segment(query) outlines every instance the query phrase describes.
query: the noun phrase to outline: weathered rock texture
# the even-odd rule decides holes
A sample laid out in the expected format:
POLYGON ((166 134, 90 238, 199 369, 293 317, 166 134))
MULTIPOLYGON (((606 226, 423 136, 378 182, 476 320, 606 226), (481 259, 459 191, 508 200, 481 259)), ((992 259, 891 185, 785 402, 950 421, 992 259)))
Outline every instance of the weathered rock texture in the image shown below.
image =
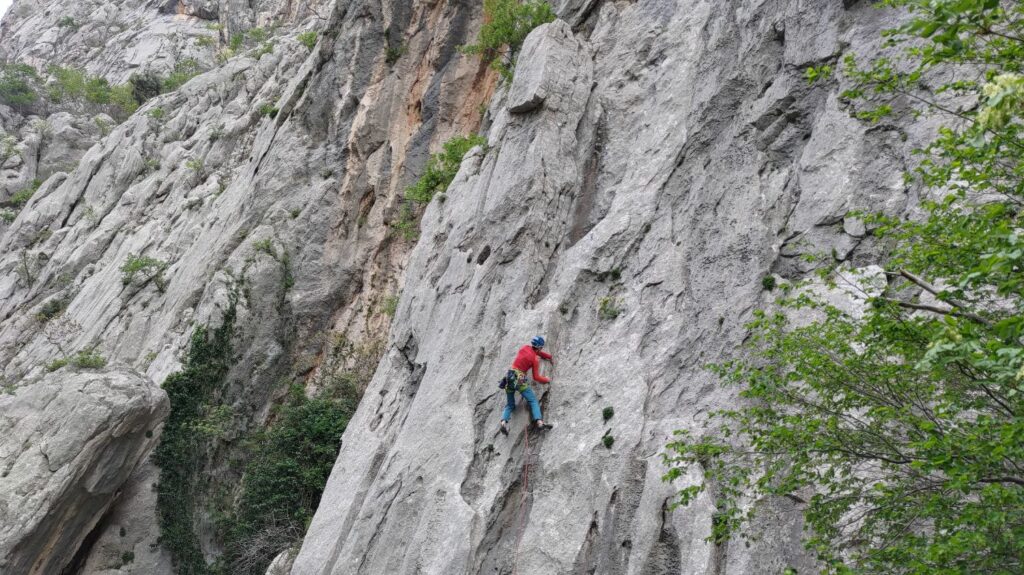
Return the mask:
MULTIPOLYGON (((233 369, 217 400, 231 411, 231 431, 209 444, 202 470, 210 488, 237 489, 236 440, 265 423, 287 380, 307 378, 316 369, 331 331, 368 348, 384 340, 384 355, 348 430, 332 478, 292 569, 294 575, 506 573, 542 574, 721 574, 813 569, 801 547, 799 514, 790 502, 764 501, 759 528, 768 535, 750 544, 708 545, 713 495, 684 510, 668 510, 675 487, 662 483, 661 454, 674 429, 699 429, 703 413, 735 402, 703 366, 735 352, 751 309, 771 302, 761 288, 763 276, 800 277, 810 269, 799 255, 822 252, 858 266, 875 261, 877 248, 846 211, 864 207, 898 213, 915 200, 900 178, 911 149, 929 132, 928 124, 866 126, 848 117, 835 82, 809 87, 803 77, 807 65, 832 62, 843 52, 880 53, 879 33, 894 17, 864 1, 565 0, 553 3, 561 20, 533 31, 523 48, 513 82, 494 93, 496 74, 456 49, 473 38, 483 19, 478 0, 347 0, 326 4, 207 2, 101 2, 73 15, 78 28, 61 24, 63 2, 18 1, 1 26, 0 55, 38 64, 51 59, 81 65, 116 82, 145 67, 168 71, 177 57, 194 57, 212 70, 153 100, 105 136, 77 116, 62 121, 59 145, 9 110, 0 109, 5 129, 26 152, 2 167, 8 194, 34 177, 48 178, 12 223, 0 225, 0 381, 21 395, 59 351, 92 348, 159 381, 180 367, 189 335, 197 324, 218 324, 228 305, 238 305, 233 369), (516 413, 510 439, 495 433, 502 396, 494 385, 518 346, 538 332, 547 336, 558 363, 542 401, 556 430, 527 438, 523 410, 516 413), (403 217, 401 194, 444 140, 479 129, 482 121, 489 145, 469 154, 448 193, 428 206, 415 244, 393 230, 403 217), (256 44, 227 59, 222 51, 234 33, 270 23, 281 24, 270 51, 256 44), (120 266, 139 254, 167 263, 161 278, 124 280, 120 266), (133 23, 124 33, 109 28, 104 10, 126 15, 133 23), (309 51, 294 34, 318 29, 318 44, 309 51), (384 301, 401 294, 392 320, 384 301), (59 325, 41 312, 63 308, 59 325), (609 405, 616 413, 606 424, 600 412, 609 405), (529 490, 520 471, 530 462, 529 490)), ((74 565, 86 573, 167 573, 167 558, 158 549, 135 565, 115 565, 115 557, 155 541, 155 523, 132 524, 132 509, 151 514, 153 467, 142 467, 124 490, 128 494, 95 530, 74 565)), ((219 553, 202 493, 195 502, 198 534, 211 559, 219 553)), ((66 565, 77 543, 43 558, 47 565, 66 565)))
POLYGON ((67 367, 0 397, 0 519, 0 573, 45 575, 58 573, 72 558, 85 538, 100 520, 120 488, 157 439, 156 430, 170 408, 165 393, 138 373, 122 370, 72 372, 67 367))
MULTIPOLYGON (((311 17, 329 11, 324 1, 259 0, 243 3, 226 0, 88 0, 72 3, 61 0, 20 0, 14 3, 0 25, 0 60, 16 60, 43 68, 54 64, 79 67, 116 83, 126 81, 131 73, 147 70, 165 74, 183 60, 194 59, 207 69, 216 63, 218 53, 230 45, 231 36, 259 28, 282 26, 288 31, 298 24, 312 25, 311 17)), ((253 48, 252 42, 245 42, 243 48, 253 48)))
POLYGON ((712 496, 677 512, 668 510, 676 487, 663 483, 661 454, 675 429, 700 430, 701 415, 736 401, 703 366, 737 350, 751 309, 770 302, 760 280, 766 275, 799 276, 801 252, 831 253, 843 261, 870 261, 875 248, 844 228, 843 214, 854 208, 903 210, 909 198, 900 177, 916 136, 891 126, 871 128, 851 119, 837 98, 838 85, 809 87, 802 74, 807 65, 831 61, 846 49, 877 54, 879 33, 892 16, 863 2, 591 2, 560 5, 561 21, 535 30, 526 42, 511 87, 492 102, 488 149, 469 154, 443 202, 434 202, 423 217, 423 235, 410 257, 387 352, 345 437, 333 475, 292 571, 293 575, 402 573, 655 574, 780 573, 786 566, 813 573, 814 565, 801 549, 799 515, 791 502, 761 501, 760 540, 717 547, 706 542, 715 505, 712 496), (551 433, 527 436, 525 410, 516 412, 510 439, 496 433, 502 395, 495 384, 517 348, 538 332, 547 336, 556 359, 551 387, 540 386, 546 418, 558 423, 551 433), (611 406, 616 415, 604 423, 601 409, 611 406), (528 490, 521 470, 530 463, 528 490))
MULTIPOLYGON (((205 473, 210 490, 237 488, 240 470, 227 465, 239 437, 265 423, 271 406, 285 394, 288 377, 304 378, 315 368, 332 331, 372 351, 390 324, 384 301, 397 292, 397 280, 412 243, 394 231, 402 192, 446 138, 475 130, 481 119, 480 107, 489 99, 497 75, 455 49, 472 38, 482 18, 478 2, 382 5, 372 2, 347 2, 322 8, 322 14, 305 19, 273 37, 273 49, 243 51, 174 92, 155 98, 84 153, 79 162, 50 175, 9 226, 0 227, 0 372, 7 387, 18 387, 64 350, 95 348, 110 360, 130 364, 158 383, 181 366, 182 353, 196 324, 219 324, 223 310, 237 298, 235 367, 217 400, 232 410, 231 431, 210 445, 205 473), (160 282, 143 274, 126 285, 120 268, 133 256, 147 256, 167 263, 160 282), (312 51, 297 41, 295 31, 318 27, 318 41, 312 51), (63 309, 59 317, 65 329, 54 330, 42 310, 63 309)), ((110 558, 155 542, 155 523, 126 526, 127 537, 119 535, 127 509, 153 510, 152 467, 138 472, 124 499, 92 537, 97 555, 79 559, 86 573, 111 571, 110 558)), ((32 54, 74 62, 75 49, 13 42, 6 54, 32 54)), ((211 558, 219 552, 203 493, 196 502, 197 530, 211 558)), ((40 30, 40 22, 17 5, 3 26, 40 30)), ((138 6, 150 20, 163 18, 155 6, 138 6)), ((137 566, 124 565, 117 572, 131 573, 137 566)), ((228 5, 220 19, 234 17, 228 5)), ((45 174, 33 170, 22 179, 45 174)))

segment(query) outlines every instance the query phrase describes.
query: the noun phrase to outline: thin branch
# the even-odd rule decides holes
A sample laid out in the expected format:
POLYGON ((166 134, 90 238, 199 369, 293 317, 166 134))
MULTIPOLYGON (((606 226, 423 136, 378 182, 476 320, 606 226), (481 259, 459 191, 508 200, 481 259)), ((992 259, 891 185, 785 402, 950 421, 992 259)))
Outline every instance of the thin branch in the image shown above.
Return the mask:
POLYGON ((1022 486, 1024 486, 1024 480, 1018 478, 1012 477, 995 477, 991 478, 984 478, 977 480, 981 483, 1010 483, 1022 486))
POLYGON ((906 302, 890 298, 881 298, 885 301, 890 302, 905 308, 910 309, 930 312, 940 314, 966 318, 986 326, 991 326, 990 322, 984 318, 971 312, 961 311, 954 309, 945 309, 935 306, 906 302))

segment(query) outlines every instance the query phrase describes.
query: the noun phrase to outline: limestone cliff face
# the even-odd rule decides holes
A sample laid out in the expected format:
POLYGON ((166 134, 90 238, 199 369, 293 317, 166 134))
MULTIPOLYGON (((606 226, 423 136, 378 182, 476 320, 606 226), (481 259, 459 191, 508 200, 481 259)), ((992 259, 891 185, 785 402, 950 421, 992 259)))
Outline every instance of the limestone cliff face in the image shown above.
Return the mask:
POLYGON ((0 573, 41 574, 58 573, 72 559, 80 545, 111 504, 117 491, 156 441, 155 432, 168 411, 167 395, 144 381, 139 374, 124 371, 80 372, 65 368, 28 384, 10 395, 0 396, 0 501, 0 573))
MULTIPOLYGON (((99 2, 74 6, 18 0, 1 25, 0 56, 17 61, 81 66, 116 83, 145 68, 165 72, 186 57, 209 69, 174 92, 156 97, 108 133, 79 110, 47 110, 48 130, 20 111, 0 107, 3 128, 19 152, 0 165, 1 200, 34 178, 46 179, 11 223, 0 222, 0 373, 15 402, 28 402, 48 363, 63 353, 93 348, 150 389, 178 368, 194 325, 217 324, 230 301, 238 304, 234 365, 220 401, 231 408, 234 433, 262 426, 285 377, 306 378, 316 367, 329 332, 384 351, 346 436, 326 493, 291 570, 291 574, 462 573, 597 574, 748 573, 812 568, 799 543, 799 515, 789 502, 761 501, 763 539, 717 547, 705 543, 715 502, 708 498, 685 510, 667 509, 675 488, 662 482, 661 451, 675 429, 698 429, 702 414, 735 401, 703 367, 737 349, 749 311, 770 301, 760 284, 766 274, 803 275, 802 253, 830 253, 857 266, 874 261, 876 248, 844 213, 859 207, 901 212, 912 199, 900 174, 928 125, 868 127, 850 118, 838 97, 839 85, 807 86, 803 69, 851 50, 869 55, 880 51, 879 33, 894 17, 861 1, 742 0, 737 2, 564 0, 552 3, 561 20, 534 30, 525 44, 510 86, 456 47, 472 40, 482 21, 480 2, 467 0, 292 2, 99 2), (517 412, 509 439, 495 433, 502 400, 495 384, 518 345, 537 332, 546 335, 557 360, 542 400, 555 431, 527 439, 525 413, 517 412), (489 144, 468 154, 452 187, 426 208, 418 241, 397 233, 401 195, 442 141, 477 130, 485 132, 489 144), (166 263, 161 278, 124 280, 121 267, 135 255, 166 263), (225 55, 234 35, 274 24, 269 51, 261 41, 225 55), (309 29, 319 33, 311 50, 295 38, 309 29), (68 329, 47 327, 54 309, 68 329), (394 319, 381 303, 400 297, 394 319), (531 463, 528 489, 520 472, 531 463)), ((114 480, 85 520, 60 524, 79 548, 57 554, 36 540, 27 545, 44 564, 103 574, 171 573, 152 516, 154 468, 145 465, 114 480), (139 561, 118 561, 129 550, 139 561)), ((223 464, 232 452, 230 437, 212 445, 203 471, 212 484, 230 486, 238 480, 223 464)), ((211 519, 199 513, 197 532, 208 537, 211 519)), ((96 472, 97 460, 85 458, 78 473, 96 472)), ((204 538, 205 551, 215 557, 216 542, 204 538)))
MULTIPOLYGON (((91 147, 79 147, 80 162, 50 175, 27 172, 26 180, 41 174, 45 181, 11 223, 0 224, 0 358, 4 386, 16 393, 45 371, 45 364, 67 352, 93 348, 113 363, 143 372, 154 385, 181 366, 182 353, 196 324, 216 324, 233 294, 239 298, 235 366, 221 400, 234 413, 232 437, 263 424, 270 406, 283 395, 282 378, 309 375, 333 331, 367 347, 381 340, 390 320, 383 302, 397 293, 397 280, 412 243, 390 226, 400 215, 400 195, 441 141, 479 126, 481 104, 489 99, 496 75, 455 50, 472 38, 480 20, 480 6, 471 3, 418 3, 395 6, 349 3, 321 7, 298 23, 281 25, 268 52, 257 46, 237 53, 174 92, 157 97, 91 147), (161 281, 124 281, 121 267, 134 255, 166 262, 161 281), (51 330, 43 310, 56 310, 71 329, 51 330), (318 30, 317 44, 310 50, 296 39, 297 31, 318 30)), ((125 488, 126 496, 93 538, 102 559, 78 558, 88 572, 158 573, 171 571, 167 558, 123 565, 116 558, 130 550, 140 558, 156 545, 155 517, 144 523, 123 509, 152 510, 153 469, 142 469, 125 488)), ((208 475, 215 482, 237 484, 238 476, 220 477, 231 447, 212 444, 208 475)), ((16 4, 4 26, 46 27, 16 4)), ((153 22, 168 19, 157 5, 139 6, 153 22)), ((23 51, 43 50, 41 58, 65 56, 33 43, 23 51)), ((18 125, 29 125, 28 118, 6 110, 18 125)), ((197 532, 208 534, 208 518, 202 518, 197 532)), ((228 4, 219 17, 231 19, 228 4)))
POLYGON ((827 253, 856 265, 871 261, 873 250, 854 222, 843 222, 848 209, 869 208, 900 212, 910 199, 900 177, 920 126, 871 128, 851 119, 837 97, 838 87, 810 87, 802 76, 806 66, 829 61, 846 50, 877 54, 879 31, 892 16, 863 3, 777 1, 737 2, 565 2, 557 7, 562 20, 534 31, 526 42, 512 84, 491 102, 488 147, 469 154, 443 202, 435 201, 424 214, 422 237, 410 255, 387 352, 345 437, 332 477, 292 570, 293 575, 402 573, 647 574, 781 573, 786 566, 813 573, 814 565, 801 549, 799 513, 792 502, 761 501, 760 539, 717 547, 706 542, 715 503, 709 496, 687 509, 668 510, 676 488, 664 483, 661 454, 674 429, 700 430, 701 415, 736 401, 703 366, 736 351, 751 310, 770 302, 760 280, 770 273, 797 278, 802 272, 799 253, 827 253), (528 436, 525 409, 516 412, 509 439, 496 433, 501 402, 496 383, 518 347, 540 332, 556 358, 550 386, 538 386, 553 431, 528 436), (603 422, 604 407, 614 407, 614 418, 603 422))

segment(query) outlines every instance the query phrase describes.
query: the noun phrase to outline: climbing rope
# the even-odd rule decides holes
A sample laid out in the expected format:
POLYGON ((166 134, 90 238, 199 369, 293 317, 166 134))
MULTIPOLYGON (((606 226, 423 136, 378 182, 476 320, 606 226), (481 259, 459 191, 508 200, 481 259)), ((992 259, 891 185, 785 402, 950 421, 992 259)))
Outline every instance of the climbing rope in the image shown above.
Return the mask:
POLYGON ((512 575, 518 575, 518 555, 525 522, 525 503, 529 493, 529 472, 531 455, 529 442, 531 421, 528 420, 525 431, 525 438, 523 468, 522 474, 523 480, 522 495, 519 504, 520 521, 517 531, 513 563, 512 575))

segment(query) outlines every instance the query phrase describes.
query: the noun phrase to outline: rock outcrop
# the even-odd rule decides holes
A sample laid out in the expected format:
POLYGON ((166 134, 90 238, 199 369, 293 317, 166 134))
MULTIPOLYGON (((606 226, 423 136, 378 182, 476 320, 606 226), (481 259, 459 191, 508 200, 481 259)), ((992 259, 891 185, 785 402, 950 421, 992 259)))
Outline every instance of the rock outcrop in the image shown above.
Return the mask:
MULTIPOLYGON (((403 191, 444 139, 473 130, 481 121, 480 106, 489 98, 497 74, 455 50, 473 36, 481 19, 481 6, 420 3, 386 8, 370 2, 338 4, 275 36, 270 50, 245 50, 173 92, 151 99, 134 116, 112 129, 75 164, 47 178, 9 226, 0 228, 0 370, 8 384, 35 376, 63 350, 94 348, 111 360, 130 364, 158 383, 180 367, 183 353, 195 325, 217 324, 230 301, 237 301, 235 360, 228 387, 217 396, 233 414, 231 433, 209 449, 219 451, 204 471, 214 486, 237 487, 240 470, 224 470, 232 439, 263 425, 272 406, 287 390, 286 378, 308 376, 333 332, 372 350, 391 321, 382 304, 393 295, 411 242, 392 228, 401 216, 416 221, 400 199, 403 191), (155 265, 127 281, 121 267, 145 256, 155 265), (294 32, 306 25, 320 29, 311 48, 298 40, 294 32), (48 329, 53 312, 71 329, 48 329)), ((110 541, 129 549, 151 542, 156 523, 127 530, 130 541, 117 539, 125 509, 152 509, 151 488, 125 489, 128 496, 93 536, 99 555, 83 564, 109 570, 110 541)), ((212 558, 220 551, 208 536, 213 527, 204 500, 197 500, 198 530, 212 558)), ((136 476, 152 483, 151 469, 136 476)), ((5 21, 37 26, 32 19, 5 21)))
MULTIPOLYGON (((238 488, 237 439, 266 424, 288 381, 310 381, 331 334, 384 353, 348 430, 326 493, 290 570, 293 575, 404 573, 667 574, 811 571, 815 567, 800 545, 799 512, 790 501, 761 501, 760 539, 717 546, 705 542, 715 508, 713 492, 687 509, 669 509, 676 487, 661 482, 663 448, 677 428, 698 432, 706 412, 737 401, 704 367, 735 352, 751 310, 771 303, 762 278, 800 279, 812 268, 801 256, 814 252, 860 268, 877 261, 878 247, 847 211, 865 207, 899 214, 917 199, 901 178, 911 152, 931 131, 930 123, 867 126, 849 117, 838 80, 808 86, 803 71, 852 51, 867 57, 883 51, 879 34, 895 17, 862 1, 741 0, 736 2, 563 0, 552 3, 561 20, 535 29, 522 48, 511 84, 457 47, 473 39, 484 18, 479 1, 179 2, 85 2, 66 21, 62 1, 18 0, 1 25, 0 56, 37 65, 56 61, 119 82, 144 69, 165 73, 184 57, 210 70, 153 100, 109 131, 89 115, 52 116, 46 126, 0 106, 0 121, 20 156, 3 160, 0 201, 38 177, 41 185, 11 221, 0 224, 0 383, 15 387, 15 399, 46 393, 66 371, 43 376, 45 364, 62 354, 91 348, 146 375, 137 386, 147 390, 180 368, 190 334, 197 325, 218 326, 226 309, 236 306, 233 366, 216 400, 230 412, 230 430, 210 443, 201 469, 208 493, 197 493, 195 529, 210 560, 220 554, 207 505, 210 492, 238 488), (503 396, 494 385, 518 346, 540 332, 557 359, 541 401, 556 430, 532 436, 520 408, 509 439, 496 433, 503 396), (468 153, 452 186, 425 208, 418 240, 411 238, 420 213, 401 197, 443 141, 480 130, 489 143, 468 153), (243 47, 224 52, 240 33, 243 47)), ((143 466, 90 505, 56 502, 37 531, 0 531, 0 546, 21 567, 73 566, 85 574, 171 573, 166 551, 156 548, 152 466, 143 466), (119 487, 123 498, 101 519, 119 487)), ((83 478, 113 474, 102 459, 84 459, 83 478)), ((158 400, 142 428, 155 430, 165 413, 158 400)), ((83 407, 106 397, 100 386, 81 391, 83 407)), ((33 449, 0 437, 0 450, 33 449)), ((130 452, 137 461, 150 446, 148 437, 130 452)), ((46 410, 47 417, 65 417, 75 406, 46 410)), ((289 552, 274 562, 275 570, 289 570, 289 552)))
POLYGON ((839 85, 809 86, 802 74, 808 65, 831 62, 847 49, 877 54, 880 31, 892 16, 863 3, 769 2, 564 3, 560 21, 534 30, 523 48, 512 85, 492 102, 488 147, 469 153, 442 203, 435 200, 424 214, 421 239, 410 256, 388 350, 348 431, 329 485, 292 571, 293 575, 400 573, 658 574, 814 572, 815 564, 802 548, 798 508, 790 501, 763 501, 756 529, 764 537, 717 546, 707 542, 715 506, 713 491, 688 509, 669 509, 677 486, 662 483, 664 447, 678 428, 700 433, 704 414, 737 401, 704 367, 738 349, 751 310, 770 303, 762 277, 802 278, 800 254, 823 253, 856 265, 872 260, 875 247, 842 225, 846 210, 868 208, 900 213, 910 200, 900 176, 923 126, 871 128, 851 118, 837 96, 839 85), (518 347, 540 332, 556 358, 550 387, 538 386, 552 432, 529 435, 523 408, 513 417, 511 438, 496 433, 503 396, 495 384, 518 347))
POLYGON ((157 441, 159 426, 169 409, 167 396, 151 382, 136 373, 120 369, 75 372, 66 367, 0 396, 0 573, 47 575, 60 572, 73 558, 86 536, 93 530, 135 468, 157 441))

